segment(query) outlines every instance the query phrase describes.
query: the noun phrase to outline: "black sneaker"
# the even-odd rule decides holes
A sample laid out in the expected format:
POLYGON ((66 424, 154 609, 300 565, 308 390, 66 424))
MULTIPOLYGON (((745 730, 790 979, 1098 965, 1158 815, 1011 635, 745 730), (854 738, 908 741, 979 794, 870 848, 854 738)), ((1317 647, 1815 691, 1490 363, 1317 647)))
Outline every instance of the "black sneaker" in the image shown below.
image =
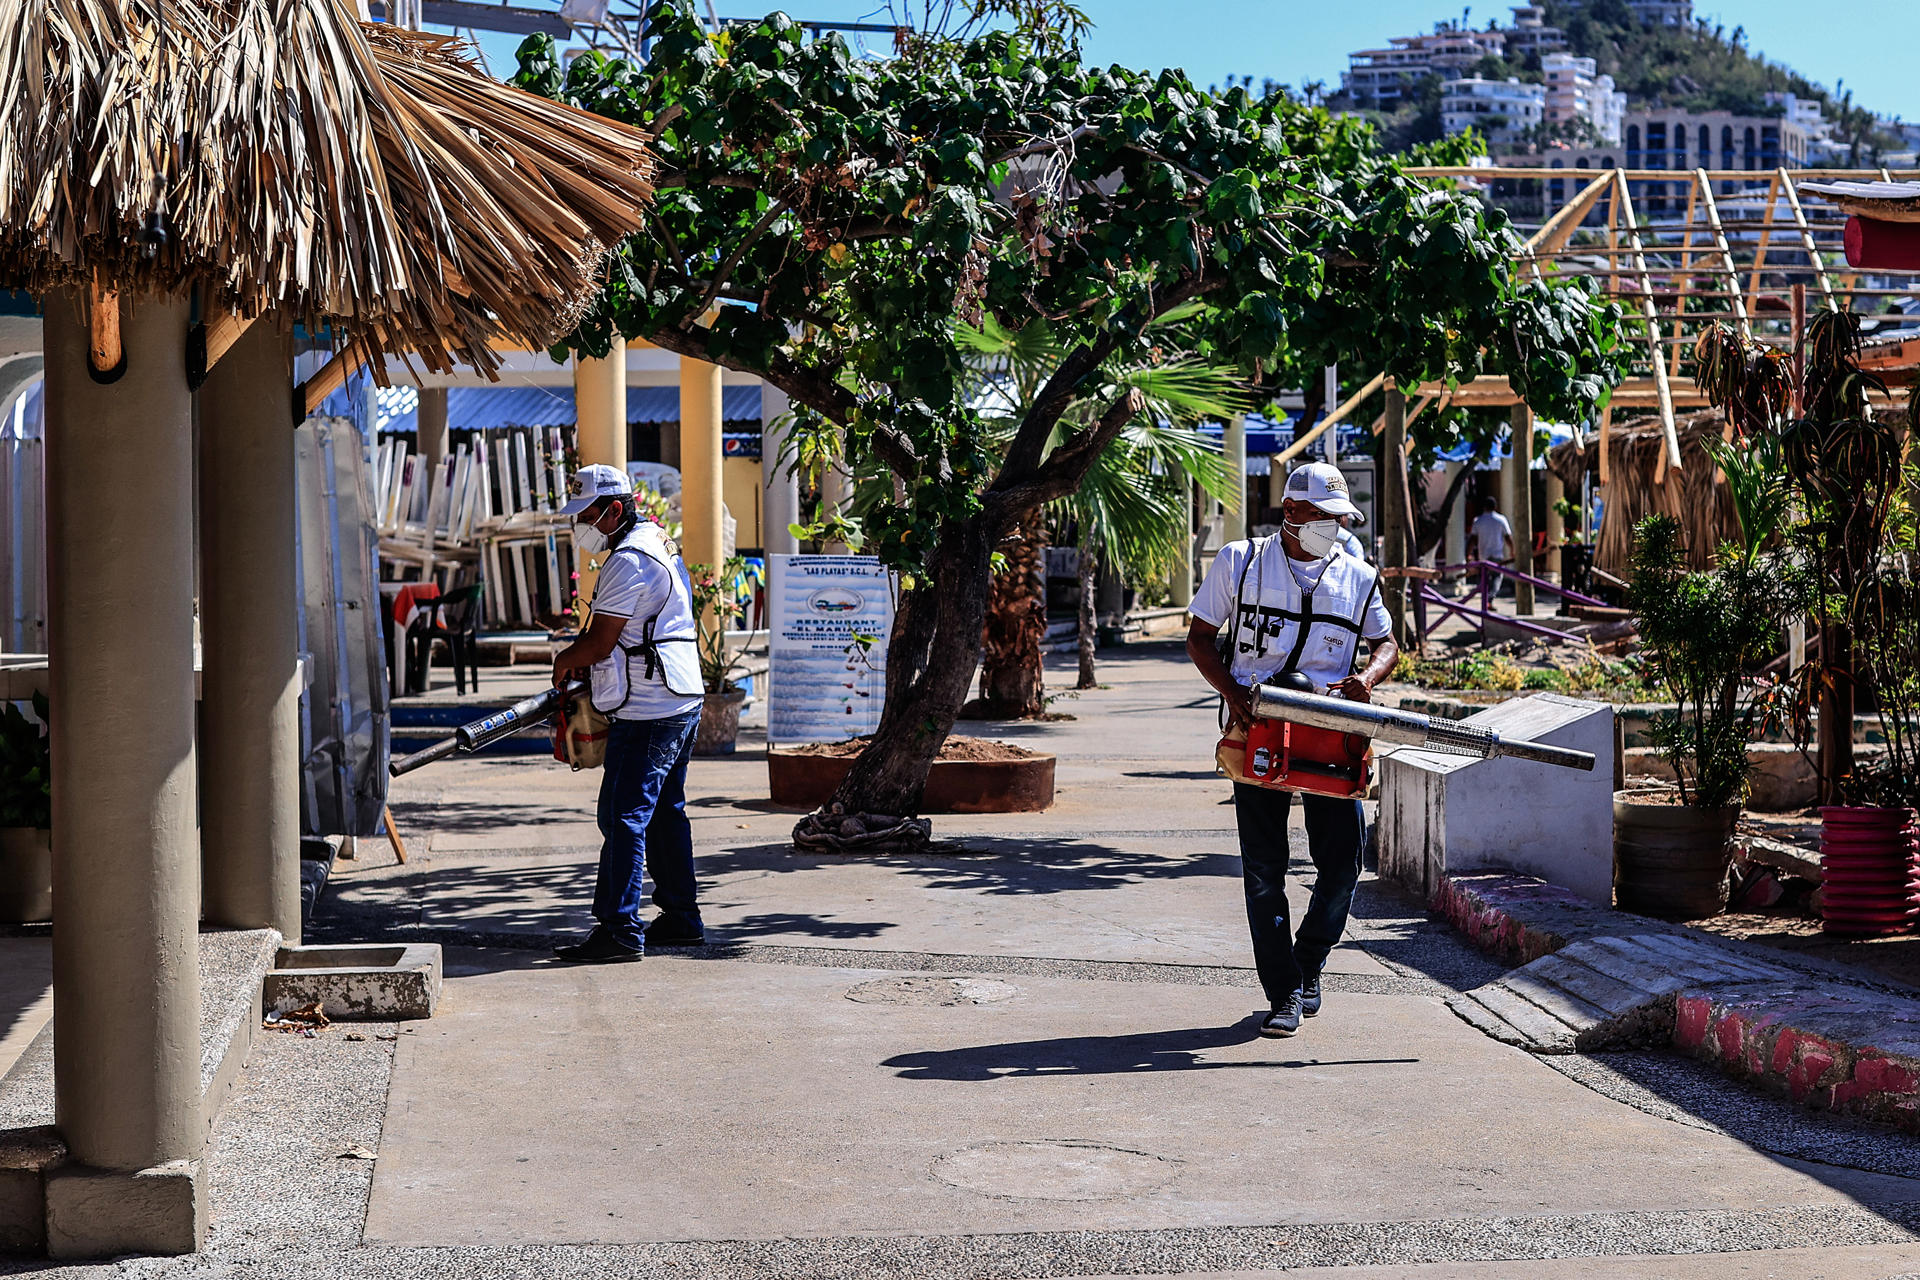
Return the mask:
POLYGON ((558 960, 569 963, 596 964, 634 962, 641 960, 644 954, 642 950, 628 947, 614 939, 601 928, 597 928, 582 942, 574 945, 554 947, 554 955, 558 960))
POLYGON ((1293 1036, 1300 1028, 1302 1015, 1302 993, 1296 989, 1281 1006, 1271 1011, 1261 1023, 1259 1031, 1263 1037, 1278 1038, 1293 1036))
POLYGON ((682 917, 663 915, 655 917, 645 930, 645 944, 648 949, 701 947, 706 944, 703 926, 697 919, 690 922, 682 917))
POLYGON ((1301 994, 1301 1012, 1306 1017, 1316 1016, 1321 1010, 1323 1000, 1321 980, 1318 975, 1304 982, 1301 994))

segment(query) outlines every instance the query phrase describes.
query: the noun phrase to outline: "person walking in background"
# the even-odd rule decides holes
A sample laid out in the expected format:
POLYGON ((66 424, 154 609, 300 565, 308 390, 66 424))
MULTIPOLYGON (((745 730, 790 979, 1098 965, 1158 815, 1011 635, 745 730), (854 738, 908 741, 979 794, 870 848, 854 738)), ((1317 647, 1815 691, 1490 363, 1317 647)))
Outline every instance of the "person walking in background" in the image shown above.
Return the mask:
MULTIPOLYGON (((1328 464, 1312 464, 1296 469, 1287 480, 1279 535, 1230 543, 1221 549, 1191 607, 1188 655, 1242 729, 1252 726, 1251 688, 1294 671, 1310 680, 1314 692, 1366 702, 1399 658, 1374 568, 1339 549, 1340 518, 1357 514, 1341 471, 1328 464), (1356 671, 1362 638, 1373 646, 1365 667, 1356 671)), ((1301 797, 1309 850, 1317 874, 1311 900, 1296 937, 1292 931, 1285 883, 1290 857, 1288 825, 1292 793, 1236 781, 1233 793, 1242 858, 1244 890, 1256 968, 1270 1008, 1259 1029, 1263 1036, 1290 1036, 1323 1006, 1321 970, 1345 929, 1361 866, 1364 827, 1359 799, 1306 794, 1301 797)))
MULTIPOLYGON (((1513 530, 1507 519, 1498 509, 1497 501, 1492 497, 1485 497, 1479 505, 1480 513, 1472 523, 1468 550, 1469 558, 1487 561, 1502 565, 1512 564, 1514 556, 1513 530)), ((1504 575, 1496 575, 1491 589, 1493 594, 1501 594, 1509 585, 1504 575)))
POLYGON ((593 906, 597 926, 583 942, 554 949, 557 958, 574 964, 638 961, 648 947, 702 945, 704 933, 698 904, 690 825, 685 813, 685 780, 703 699, 688 575, 679 555, 659 525, 640 518, 627 475, 614 467, 595 464, 575 472, 563 513, 574 517, 573 540, 580 559, 603 555, 588 630, 554 658, 553 684, 588 678, 593 705, 611 719, 597 812, 603 842, 593 906), (640 920, 644 872, 652 876, 658 916, 644 929, 640 920))

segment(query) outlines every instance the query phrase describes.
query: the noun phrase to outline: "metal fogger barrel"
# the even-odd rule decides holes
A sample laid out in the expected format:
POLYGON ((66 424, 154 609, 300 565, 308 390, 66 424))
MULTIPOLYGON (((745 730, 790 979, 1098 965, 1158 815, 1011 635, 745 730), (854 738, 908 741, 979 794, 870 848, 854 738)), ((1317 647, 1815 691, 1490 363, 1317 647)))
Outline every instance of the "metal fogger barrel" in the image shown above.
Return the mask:
POLYGON ((1253 689, 1253 711, 1257 717, 1367 737, 1372 740, 1485 759, 1506 755, 1589 772, 1596 767, 1593 753, 1524 740, 1506 739, 1483 728, 1445 719, 1262 684, 1253 689))
POLYGON ((574 681, 565 686, 550 688, 510 707, 456 728, 453 736, 420 751, 390 761, 389 774, 396 777, 457 753, 471 753, 530 724, 545 719, 564 707, 574 698, 587 694, 586 682, 574 681))

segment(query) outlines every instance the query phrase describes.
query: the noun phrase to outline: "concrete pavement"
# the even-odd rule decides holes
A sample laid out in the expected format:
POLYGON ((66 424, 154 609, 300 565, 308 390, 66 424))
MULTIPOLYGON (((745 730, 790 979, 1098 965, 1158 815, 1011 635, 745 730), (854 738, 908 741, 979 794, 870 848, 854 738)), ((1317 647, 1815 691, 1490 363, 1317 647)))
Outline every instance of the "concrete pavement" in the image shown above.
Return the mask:
MULTIPOLYGON (((1160 646, 1102 664, 1109 687, 1055 705, 1078 720, 989 731, 1060 755, 1061 802, 1047 814, 937 818, 929 857, 838 862, 793 856, 782 839, 796 817, 769 807, 760 757, 697 762, 690 787, 713 947, 610 968, 570 969, 545 960, 548 937, 583 925, 597 838, 587 817, 597 779, 530 760, 462 761, 413 774, 393 797, 414 857, 402 868, 371 840, 328 888, 317 931, 331 937, 430 936, 451 943, 441 1012, 404 1028, 333 1028, 314 1040, 268 1035, 216 1137, 214 1246, 203 1260, 143 1263, 115 1274, 233 1276, 895 1278, 1322 1275, 1415 1280, 1763 1276, 1886 1277, 1920 1272, 1920 1142, 1759 1097, 1669 1054, 1540 1059, 1486 1037, 1448 1011, 1441 998, 1501 972, 1409 901, 1369 878, 1328 981, 1328 1008, 1292 1041, 1259 1040, 1227 787, 1211 774, 1212 710, 1175 650, 1160 646)), ((1296 823, 1296 866, 1311 880, 1296 823)))

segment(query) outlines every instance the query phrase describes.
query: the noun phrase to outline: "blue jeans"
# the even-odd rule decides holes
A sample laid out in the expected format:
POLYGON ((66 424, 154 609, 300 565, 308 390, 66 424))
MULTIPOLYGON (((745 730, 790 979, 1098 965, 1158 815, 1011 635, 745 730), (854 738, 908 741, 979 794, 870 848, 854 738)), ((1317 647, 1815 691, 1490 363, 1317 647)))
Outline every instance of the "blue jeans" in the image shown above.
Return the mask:
POLYGON ((1234 796, 1242 856, 1244 890, 1256 968, 1270 1008, 1278 1008, 1304 981, 1318 977, 1330 952, 1343 935, 1361 868, 1363 833, 1360 801, 1308 794, 1302 797, 1309 852, 1317 873, 1308 909, 1296 937, 1292 934, 1285 882, 1290 858, 1288 819, 1293 794, 1236 782, 1234 796))
POLYGON ((603 841, 592 913, 603 929, 621 944, 639 950, 644 943, 640 915, 644 872, 654 880, 653 903, 663 911, 697 925, 699 917, 690 825, 685 813, 685 781, 699 710, 657 720, 613 720, 610 727, 597 815, 603 841))

